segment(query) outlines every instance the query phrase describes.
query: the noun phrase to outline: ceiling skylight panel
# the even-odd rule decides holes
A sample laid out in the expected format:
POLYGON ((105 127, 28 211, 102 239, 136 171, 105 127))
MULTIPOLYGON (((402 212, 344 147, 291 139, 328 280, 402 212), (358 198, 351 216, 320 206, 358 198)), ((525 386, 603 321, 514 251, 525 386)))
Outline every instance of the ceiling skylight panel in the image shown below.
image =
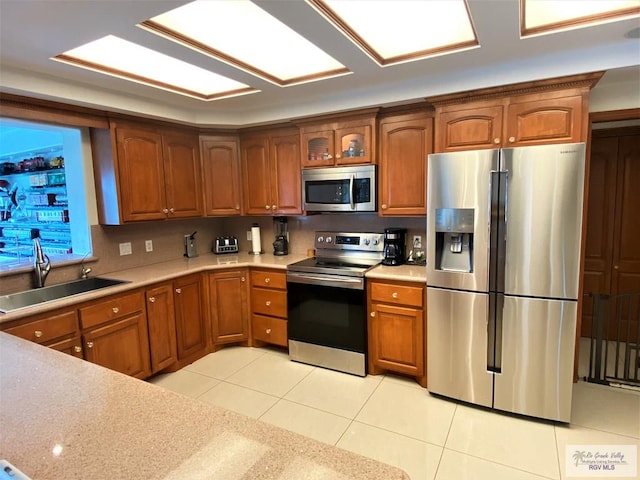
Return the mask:
POLYGON ((570 1, 564 0, 520 0, 521 30, 521 36, 533 35, 566 29, 583 27, 599 23, 609 22, 640 15, 640 0, 574 0, 570 1))
POLYGON ((154 87, 206 100, 256 92, 249 86, 131 42, 110 35, 66 52, 53 58, 65 63, 144 84, 154 87))
POLYGON ((419 59, 428 56, 477 46, 478 42, 465 0, 431 0, 427 1, 405 0, 306 0, 379 64, 384 65, 419 59))
POLYGON ((279 85, 288 85, 348 73, 347 68, 290 28, 248 0, 199 0, 157 16, 140 24, 144 28, 206 54, 279 85))

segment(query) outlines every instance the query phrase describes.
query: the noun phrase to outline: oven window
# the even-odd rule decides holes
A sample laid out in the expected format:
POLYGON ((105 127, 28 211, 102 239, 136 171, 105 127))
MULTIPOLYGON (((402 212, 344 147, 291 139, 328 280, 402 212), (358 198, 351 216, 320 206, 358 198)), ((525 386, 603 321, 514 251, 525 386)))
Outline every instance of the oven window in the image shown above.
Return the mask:
POLYGON ((288 333, 289 339, 362 353, 365 353, 366 333, 365 291, 315 285, 287 283, 288 311, 288 333))

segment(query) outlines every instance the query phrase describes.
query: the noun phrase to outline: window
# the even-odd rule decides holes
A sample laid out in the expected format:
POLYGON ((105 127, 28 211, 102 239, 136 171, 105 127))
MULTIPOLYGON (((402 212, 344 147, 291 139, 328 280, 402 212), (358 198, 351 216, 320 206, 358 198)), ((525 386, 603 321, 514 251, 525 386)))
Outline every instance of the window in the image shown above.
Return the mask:
POLYGON ((87 167, 90 163, 90 153, 88 149, 88 132, 82 129, 62 127, 4 118, 0 118, 0 271, 13 270, 33 263, 33 252, 31 233, 35 228, 39 231, 43 250, 53 262, 77 259, 91 255, 91 241, 86 199, 87 185, 87 167))

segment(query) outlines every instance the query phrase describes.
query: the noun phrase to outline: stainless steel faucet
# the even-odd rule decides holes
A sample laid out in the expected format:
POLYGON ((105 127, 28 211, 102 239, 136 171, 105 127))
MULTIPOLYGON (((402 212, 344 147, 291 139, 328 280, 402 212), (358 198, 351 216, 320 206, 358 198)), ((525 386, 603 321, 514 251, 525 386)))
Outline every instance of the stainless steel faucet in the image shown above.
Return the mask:
POLYGON ((46 278, 51 269, 51 265, 49 257, 43 253, 40 241, 40 233, 38 229, 32 229, 31 233, 31 237, 33 241, 34 255, 35 260, 34 262, 35 280, 35 284, 37 288, 45 287, 44 286, 46 278))

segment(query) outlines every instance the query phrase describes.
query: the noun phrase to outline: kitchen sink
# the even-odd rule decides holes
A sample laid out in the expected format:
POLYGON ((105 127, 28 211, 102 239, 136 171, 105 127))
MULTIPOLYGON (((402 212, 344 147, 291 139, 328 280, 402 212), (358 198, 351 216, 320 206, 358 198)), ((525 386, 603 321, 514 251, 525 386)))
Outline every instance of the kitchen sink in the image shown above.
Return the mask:
POLYGON ((29 290, 8 295, 0 296, 0 312, 6 313, 8 312, 42 303, 67 297, 129 282, 125 281, 99 277, 92 277, 90 278, 29 290))

